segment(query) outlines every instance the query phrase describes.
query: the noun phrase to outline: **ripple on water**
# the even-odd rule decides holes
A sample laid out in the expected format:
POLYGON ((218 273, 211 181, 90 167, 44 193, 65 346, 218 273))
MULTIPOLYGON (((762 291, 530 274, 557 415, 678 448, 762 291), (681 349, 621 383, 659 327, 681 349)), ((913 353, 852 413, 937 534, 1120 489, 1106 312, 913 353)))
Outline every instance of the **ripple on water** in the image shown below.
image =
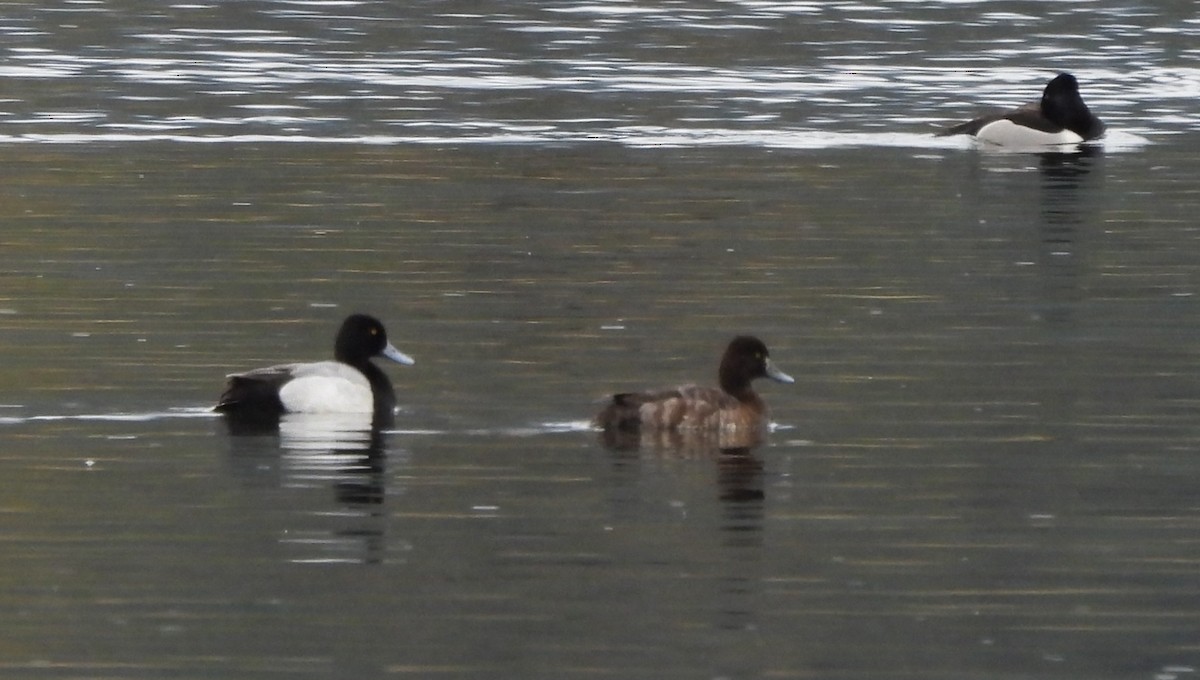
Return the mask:
POLYGON ((781 3, 747 1, 710 7, 666 8, 587 2, 513 8, 503 13, 457 13, 433 6, 402 18, 373 3, 270 3, 244 12, 232 28, 206 12, 184 11, 170 18, 129 16, 129 11, 95 6, 89 15, 102 17, 82 44, 43 40, 37 26, 60 23, 66 15, 30 9, 21 17, 0 21, 12 60, 1 68, 10 102, 0 143, 119 143, 135 141, 332 142, 347 144, 467 143, 532 145, 613 141, 635 145, 745 144, 777 148, 818 148, 861 145, 912 146, 894 137, 851 137, 882 129, 919 136, 934 124, 967 118, 983 107, 1016 105, 1035 99, 1054 68, 1077 73, 1089 102, 1112 127, 1140 134, 1166 134, 1197 129, 1199 120, 1192 104, 1200 94, 1200 71, 1191 60, 1170 60, 1200 35, 1200 21, 1169 8, 1154 12, 1085 1, 1039 15, 986 8, 981 3, 887 2, 781 3), (140 26, 114 42, 104 31, 120 25, 140 26))
MULTIPOLYGON (((0 425, 16 425, 28 423, 47 422, 147 422, 174 419, 214 419, 220 416, 207 407, 180 407, 164 411, 133 413, 50 414, 44 414, 24 416, 0 416, 0 425)), ((22 406, 13 405, 2 407, 16 409, 22 406)))

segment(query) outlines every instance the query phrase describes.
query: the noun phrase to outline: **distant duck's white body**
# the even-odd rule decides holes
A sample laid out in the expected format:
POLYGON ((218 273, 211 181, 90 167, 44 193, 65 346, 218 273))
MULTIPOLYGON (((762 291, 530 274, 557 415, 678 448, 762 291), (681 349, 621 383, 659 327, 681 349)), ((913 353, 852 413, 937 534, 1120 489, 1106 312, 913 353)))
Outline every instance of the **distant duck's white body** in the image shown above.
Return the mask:
POLYGON ((965 134, 973 136, 982 143, 1003 147, 1030 148, 1072 145, 1100 138, 1106 130, 1104 123, 1090 112, 1079 93, 1077 80, 1071 74, 1061 73, 1047 84, 1039 101, 1011 110, 987 115, 951 127, 938 134, 942 136, 965 134))
POLYGON ((1007 147, 1031 147, 1072 145, 1087 141, 1080 135, 1070 130, 1064 129, 1054 132, 1043 131, 1023 125, 1008 119, 1001 119, 983 125, 975 135, 976 139, 984 143, 1007 147))

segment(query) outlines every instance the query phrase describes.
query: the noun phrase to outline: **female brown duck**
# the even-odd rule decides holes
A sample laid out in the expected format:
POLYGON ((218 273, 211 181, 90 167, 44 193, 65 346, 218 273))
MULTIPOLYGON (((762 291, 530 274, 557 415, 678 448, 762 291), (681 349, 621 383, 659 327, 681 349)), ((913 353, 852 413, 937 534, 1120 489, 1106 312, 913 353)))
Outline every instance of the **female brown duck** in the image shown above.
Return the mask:
POLYGON ((719 388, 689 385, 667 390, 615 394, 595 419, 595 424, 607 431, 617 430, 632 431, 648 429, 728 432, 764 428, 769 422, 767 404, 752 390, 751 381, 765 377, 783 383, 793 383, 794 379, 774 366, 764 343, 756 337, 738 336, 730 342, 722 358, 719 370, 719 388))

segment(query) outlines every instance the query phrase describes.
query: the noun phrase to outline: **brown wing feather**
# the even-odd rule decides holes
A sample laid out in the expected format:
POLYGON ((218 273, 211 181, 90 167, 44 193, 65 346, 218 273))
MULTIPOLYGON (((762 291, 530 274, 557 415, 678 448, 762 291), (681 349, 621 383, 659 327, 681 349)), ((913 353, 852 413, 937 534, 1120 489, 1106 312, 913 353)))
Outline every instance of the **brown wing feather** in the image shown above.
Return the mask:
POLYGON ((595 420, 596 425, 608 429, 612 428, 631 429, 645 427, 661 429, 718 429, 722 423, 722 411, 736 408, 739 402, 731 396, 716 388, 689 385, 678 388, 653 392, 615 394, 595 420))

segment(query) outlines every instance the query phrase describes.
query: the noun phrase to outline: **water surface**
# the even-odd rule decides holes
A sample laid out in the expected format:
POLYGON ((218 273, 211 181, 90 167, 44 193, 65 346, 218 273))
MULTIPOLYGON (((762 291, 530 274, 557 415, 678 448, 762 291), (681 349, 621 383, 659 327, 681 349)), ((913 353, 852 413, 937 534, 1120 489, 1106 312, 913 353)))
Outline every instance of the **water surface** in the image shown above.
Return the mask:
POLYGON ((472 3, 280 2, 156 4, 152 2, 14 3, 4 15, 0 266, 1 500, 0 610, 6 623, 0 661, 5 677, 945 677, 1190 678, 1197 659, 1197 398, 1196 19, 1184 4, 1142 11, 1097 1, 1052 8, 988 3, 517 3, 486 12, 472 3), (401 398, 395 428, 323 438, 295 420, 273 435, 234 435, 208 411, 228 373, 274 362, 327 358, 338 322, 354 310, 377 314, 416 366, 385 366, 401 398), (775 424, 765 444, 745 453, 694 445, 611 452, 586 425, 605 393, 712 378, 725 341, 744 331, 761 336, 797 385, 762 384, 775 424), (992 154, 929 133, 984 106, 1028 101, 1056 69, 1071 69, 1115 133, 1105 144, 1074 153, 992 154))

